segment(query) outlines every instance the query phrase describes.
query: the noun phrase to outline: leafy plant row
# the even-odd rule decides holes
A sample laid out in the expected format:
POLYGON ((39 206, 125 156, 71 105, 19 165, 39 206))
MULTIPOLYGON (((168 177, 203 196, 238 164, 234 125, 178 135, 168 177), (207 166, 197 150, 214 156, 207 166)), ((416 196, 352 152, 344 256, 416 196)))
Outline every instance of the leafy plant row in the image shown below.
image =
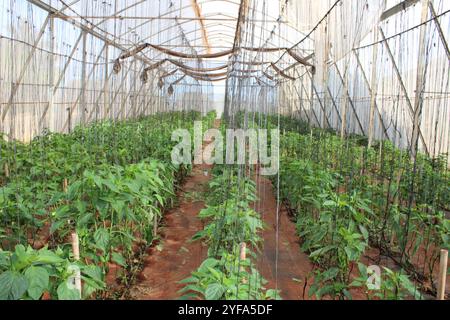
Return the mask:
MULTIPOLYGON (((358 285, 364 289, 369 276, 365 270, 358 282, 353 282, 353 269, 357 264, 362 271, 367 269, 359 262, 369 246, 370 231, 375 217, 370 200, 362 194, 355 191, 351 194, 336 192, 337 187, 342 181, 342 177, 322 169, 309 161, 288 159, 283 159, 280 174, 280 187, 281 195, 296 214, 296 223, 298 234, 302 241, 302 250, 308 253, 313 262, 320 267, 314 272, 314 281, 308 292, 309 296, 315 295, 319 299, 325 296, 352 299, 350 289, 358 285)), ((405 275, 385 269, 385 277, 392 277, 392 285, 378 292, 378 298, 402 298, 410 294, 420 296, 416 289, 405 275)), ((387 280, 381 283, 388 284, 387 280)))
MULTIPOLYGON (((416 160, 412 161, 407 151, 396 148, 388 141, 378 141, 372 148, 367 148, 367 137, 353 135, 341 139, 334 130, 311 127, 307 122, 287 116, 240 112, 234 120, 242 127, 281 128, 281 189, 284 199, 298 217, 300 231, 304 241, 304 249, 313 254, 313 258, 319 265, 336 267, 323 275, 319 274, 316 279, 323 279, 322 285, 314 285, 311 291, 321 296, 325 294, 341 297, 350 297, 349 288, 350 274, 360 259, 355 256, 356 251, 363 253, 370 247, 379 248, 380 254, 388 256, 403 270, 397 273, 384 268, 382 290, 369 293, 376 298, 400 298, 408 294, 418 296, 417 289, 413 287, 405 274, 421 284, 423 290, 433 294, 436 290, 433 278, 436 274, 440 248, 449 248, 449 234, 448 205, 450 198, 450 177, 447 167, 447 154, 432 159, 420 153, 416 160), (342 225, 348 230, 341 229, 342 225)), ((360 274, 367 275, 367 269, 358 263, 360 274)), ((359 278, 359 283, 366 283, 359 278)))
POLYGON ((279 298, 278 292, 263 287, 268 282, 262 278, 250 258, 241 259, 242 244, 246 243, 246 257, 257 258, 253 250, 257 250, 261 240, 259 233, 263 228, 263 223, 259 214, 252 210, 249 204, 257 200, 255 182, 244 176, 233 166, 215 166, 214 171, 214 178, 209 185, 208 207, 200 212, 199 218, 207 221, 206 226, 193 237, 193 241, 204 241, 208 246, 208 257, 190 277, 181 282, 187 285, 180 291, 185 294, 184 298, 201 298, 209 300, 248 300, 274 299, 279 298))
MULTIPOLYGON (((356 136, 341 140, 334 132, 309 128, 301 121, 280 117, 281 129, 287 128, 281 138, 280 192, 283 198, 297 215, 297 227, 300 235, 304 241, 302 247, 322 268, 315 276, 316 282, 309 292, 320 297, 325 295, 350 298, 352 271, 357 264, 362 277, 352 284, 365 285, 363 278, 368 276, 366 268, 358 262, 369 247, 379 248, 382 254, 388 255, 403 269, 397 272, 384 268, 381 290, 368 292, 370 297, 379 298, 399 299, 408 296, 421 297, 417 289, 411 283, 406 274, 420 282, 424 291, 435 292, 434 278, 440 248, 449 248, 449 221, 446 216, 450 195, 450 177, 447 170, 445 157, 433 159, 420 155, 414 165, 406 152, 398 149, 388 142, 379 142, 375 147, 367 148, 365 138, 356 136), (296 128, 295 121, 299 123, 296 128)), ((278 119, 274 117, 270 120, 273 125, 278 124, 278 119)))
MULTIPOLYGON (((81 298, 70 283, 73 279, 73 269, 78 268, 81 272, 83 283, 82 299, 94 296, 108 297, 106 282, 109 277, 114 283, 117 277, 126 282, 126 276, 133 267, 137 251, 151 244, 156 235, 155 231, 165 208, 170 207, 174 199, 175 187, 190 168, 173 166, 169 161, 172 146, 171 131, 179 127, 192 129, 194 119, 200 118, 198 114, 173 113, 157 115, 137 120, 115 123, 105 122, 77 129, 70 135, 51 134, 37 138, 28 145, 2 141, 3 153, 12 152, 6 159, 2 157, 10 172, 3 178, 4 184, 0 189, 1 230, 2 249, 8 250, 0 250, 0 290, 3 294, 1 299, 38 299, 44 297, 55 299, 68 299, 81 298), (81 261, 73 261, 70 245, 70 233, 75 231, 79 234, 81 261), (111 274, 115 266, 122 270, 120 274, 111 274)), ((210 115, 203 121, 210 121, 215 115, 210 115)))

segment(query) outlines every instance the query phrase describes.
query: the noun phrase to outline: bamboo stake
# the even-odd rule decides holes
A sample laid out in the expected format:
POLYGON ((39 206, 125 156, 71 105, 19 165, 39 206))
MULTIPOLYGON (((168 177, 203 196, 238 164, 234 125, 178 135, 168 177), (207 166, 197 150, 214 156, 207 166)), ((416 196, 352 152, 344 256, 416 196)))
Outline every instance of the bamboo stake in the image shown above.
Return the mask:
MULTIPOLYGON (((77 233, 75 232, 71 233, 72 239, 72 248, 75 262, 80 260, 79 243, 79 238, 77 233)), ((79 269, 76 269, 75 274, 75 288, 79 293, 81 299, 81 294, 82 290, 81 285, 81 274, 79 269)))
POLYGON ((4 168, 4 174, 6 178, 9 178, 10 175, 8 163, 6 162, 5 161, 4 168))
POLYGON ((158 219, 156 214, 154 214, 153 229, 153 236, 155 239, 157 235, 158 225, 158 219))
POLYGON ((442 249, 440 253, 440 267, 439 272, 438 285, 437 300, 444 300, 445 298, 446 280, 447 272, 448 254, 448 250, 442 249))
MULTIPOLYGON (((246 243, 241 243, 240 246, 240 258, 241 262, 246 260, 246 243)), ((242 265, 240 268, 241 273, 242 272, 246 270, 245 269, 242 265)), ((247 282, 247 280, 245 279, 243 279, 243 283, 246 284, 247 282)))
POLYGON ((241 243, 240 248, 240 260, 242 261, 246 260, 246 243, 241 243))
POLYGON ((64 193, 67 193, 68 189, 68 182, 67 178, 64 178, 63 183, 63 189, 64 193))

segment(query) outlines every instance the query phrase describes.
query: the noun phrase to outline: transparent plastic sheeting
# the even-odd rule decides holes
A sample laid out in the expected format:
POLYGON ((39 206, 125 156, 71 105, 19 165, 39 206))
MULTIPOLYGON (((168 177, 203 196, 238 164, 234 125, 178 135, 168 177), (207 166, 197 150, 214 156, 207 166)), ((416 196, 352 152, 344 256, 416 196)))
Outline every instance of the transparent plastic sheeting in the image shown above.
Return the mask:
POLYGON ((250 0, 242 1, 182 0, 138 1, 116 0, 97 1, 79 0, 14 0, 0 2, 0 100, 1 118, 0 129, 8 138, 27 141, 46 131, 68 132, 77 125, 105 119, 117 120, 171 110, 200 110, 204 112, 224 107, 227 114, 242 109, 287 113, 300 117, 317 126, 330 127, 342 132, 370 135, 374 139, 388 139, 401 148, 411 148, 414 125, 414 109, 421 105, 419 150, 434 156, 449 152, 450 127, 449 90, 450 80, 448 46, 450 30, 450 2, 445 0, 421 0, 385 19, 380 19, 383 13, 402 2, 398 0, 346 0, 284 1, 250 0), (176 58, 178 64, 194 70, 206 70, 228 65, 226 80, 216 82, 208 81, 208 77, 190 77, 179 71, 177 64, 162 64, 143 77, 142 70, 163 60, 173 58, 163 51, 148 48, 134 57, 124 60, 118 74, 113 73, 114 61, 123 53, 144 43, 148 43, 192 58, 176 58), (229 55, 212 59, 197 59, 196 55, 207 55, 228 50, 229 55), (312 67, 297 62, 294 56, 305 59, 312 67), (272 48, 291 48, 292 56, 285 50, 265 51, 272 48), (249 52, 242 47, 263 49, 249 52), (371 110, 375 110, 371 129, 371 110))
POLYGON ((381 14, 403 1, 341 1, 319 26, 317 24, 336 1, 321 0, 319 1, 289 1, 288 19, 301 30, 307 31, 317 27, 311 36, 314 40, 312 44, 304 41, 303 45, 308 45, 314 48, 314 61, 316 72, 311 81, 311 75, 306 73, 294 83, 284 83, 284 92, 291 92, 284 95, 284 111, 295 114, 320 126, 330 126, 339 131, 342 127, 342 122, 345 114, 344 130, 348 134, 369 134, 371 98, 374 91, 375 110, 373 140, 390 139, 396 146, 406 149, 411 148, 413 132, 413 111, 419 98, 422 109, 419 121, 420 132, 419 143, 419 150, 432 156, 449 153, 450 135, 449 83, 450 79, 448 48, 450 25, 450 2, 441 0, 421 1, 381 21, 381 14), (418 76, 418 70, 421 61, 426 65, 418 76), (418 78, 423 74, 423 87, 418 86, 418 78), (426 6, 426 19, 422 18, 423 6, 426 6), (433 20, 432 9, 439 18, 433 20), (424 39, 419 38, 424 27, 424 39), (387 40, 383 41, 382 32, 387 40))

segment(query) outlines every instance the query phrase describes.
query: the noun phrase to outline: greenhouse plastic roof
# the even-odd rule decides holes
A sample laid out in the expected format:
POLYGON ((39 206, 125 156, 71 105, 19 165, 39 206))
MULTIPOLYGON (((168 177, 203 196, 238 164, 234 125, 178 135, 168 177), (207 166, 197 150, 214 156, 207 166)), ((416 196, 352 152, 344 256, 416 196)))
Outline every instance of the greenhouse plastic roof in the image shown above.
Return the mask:
MULTIPOLYGON (((108 36, 124 47, 131 48, 138 43, 147 42, 161 45, 169 49, 175 48, 187 52, 194 50, 199 54, 211 53, 232 48, 235 36, 240 4, 240 0, 184 0, 160 1, 140 0, 132 2, 125 0, 95 0, 45 0, 38 1, 49 5, 64 14, 75 20, 95 27, 93 29, 108 36)), ((278 1, 267 1, 267 8, 249 8, 253 13, 252 21, 262 31, 255 33, 255 45, 263 44, 269 34, 280 27, 277 43, 267 43, 269 47, 290 46, 303 34, 286 21, 280 21, 280 5, 278 1), (289 33, 289 37, 282 36, 289 33)))

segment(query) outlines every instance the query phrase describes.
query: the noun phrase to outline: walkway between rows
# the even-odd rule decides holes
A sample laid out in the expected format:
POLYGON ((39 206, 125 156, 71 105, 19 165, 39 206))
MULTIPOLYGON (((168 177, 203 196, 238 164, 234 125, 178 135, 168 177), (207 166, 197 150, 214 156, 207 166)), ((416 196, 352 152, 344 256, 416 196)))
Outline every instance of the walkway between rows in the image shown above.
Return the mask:
POLYGON ((159 231, 161 238, 159 245, 150 249, 144 263, 144 268, 138 277, 139 281, 130 291, 131 298, 139 300, 173 300, 182 296, 178 292, 184 285, 177 283, 190 276, 192 271, 196 270, 206 257, 208 248, 199 241, 191 242, 192 237, 204 227, 202 222, 198 217, 199 212, 206 206, 202 199, 211 176, 211 166, 205 165, 196 165, 182 187, 182 191, 178 195, 179 205, 165 214, 164 225, 159 231))
POLYGON ((278 243, 277 240, 277 201, 271 181, 264 177, 258 176, 255 180, 257 183, 257 195, 259 200, 255 205, 255 210, 261 214, 266 227, 262 234, 263 240, 261 255, 257 263, 257 267, 261 274, 269 283, 265 286, 270 289, 278 287, 281 297, 286 300, 295 300, 308 299, 307 292, 303 293, 305 284, 309 287, 308 281, 306 279, 313 268, 308 256, 300 251, 299 239, 296 233, 295 223, 291 221, 286 209, 283 205, 280 205, 278 220, 278 243))

